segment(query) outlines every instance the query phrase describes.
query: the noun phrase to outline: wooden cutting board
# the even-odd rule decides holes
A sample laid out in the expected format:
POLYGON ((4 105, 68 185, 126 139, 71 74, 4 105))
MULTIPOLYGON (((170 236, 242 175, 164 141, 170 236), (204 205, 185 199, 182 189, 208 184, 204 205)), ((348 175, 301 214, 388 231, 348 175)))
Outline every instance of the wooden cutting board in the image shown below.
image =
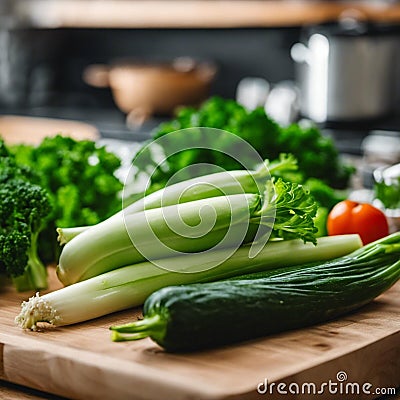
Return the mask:
POLYGON ((22 143, 26 144, 37 145, 46 137, 51 137, 58 134, 71 137, 77 140, 95 140, 99 138, 100 134, 97 128, 90 124, 78 121, 62 119, 9 115, 0 116, 0 136, 8 144, 18 144, 22 143))
MULTIPOLYGON (((341 371, 348 375, 344 383, 358 383, 361 392, 363 383, 371 383, 371 393, 378 388, 400 387, 400 286, 400 282, 365 308, 344 318, 306 329, 293 331, 223 348, 188 354, 168 354, 149 339, 136 342, 111 343, 108 327, 113 324, 131 321, 139 316, 140 310, 121 312, 89 322, 67 327, 53 328, 40 332, 24 331, 15 326, 13 321, 19 310, 20 302, 28 297, 31 293, 17 294, 9 285, 0 289, 0 379, 12 382, 75 399, 155 400, 212 399, 303 399, 311 397, 283 395, 276 390, 262 395, 257 393, 257 386, 265 381, 285 384, 295 390, 305 384, 312 383, 318 388, 324 383, 337 383, 337 374, 341 371)), ((377 398, 378 394, 345 395, 346 385, 334 396, 326 385, 323 394, 312 397, 322 399, 377 398)), ((54 274, 54 270, 50 268, 51 288, 59 287, 54 274)))

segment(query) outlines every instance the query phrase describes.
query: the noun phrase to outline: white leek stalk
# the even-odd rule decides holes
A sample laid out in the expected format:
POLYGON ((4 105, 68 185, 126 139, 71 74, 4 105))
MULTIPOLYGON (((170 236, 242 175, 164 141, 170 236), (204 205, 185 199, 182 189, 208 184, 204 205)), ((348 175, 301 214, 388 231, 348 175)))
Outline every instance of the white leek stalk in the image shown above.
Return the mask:
MULTIPOLYGON (((297 169, 297 163, 295 159, 292 155, 281 154, 279 159, 271 163, 267 159, 257 170, 251 171, 245 170, 225 171, 206 175, 176 183, 142 197, 122 210, 109 218, 112 219, 118 217, 121 213, 127 215, 151 209, 212 197, 246 193, 262 194, 264 190, 265 182, 271 178, 271 174, 273 174, 283 170, 288 171, 297 169)), ((63 245, 91 227, 84 225, 83 227, 57 228, 58 235, 58 241, 63 245)), ((100 225, 107 221, 107 220, 97 224, 100 225)))
POLYGON ((82 233, 66 244, 61 253, 57 270, 57 274, 61 282, 65 285, 69 285, 114 269, 146 260, 151 260, 207 250, 212 248, 239 247, 244 240, 247 230, 245 226, 238 230, 233 228, 240 223, 248 224, 253 214, 260 209, 261 197, 256 194, 236 194, 238 195, 221 196, 147 210, 138 213, 125 215, 121 214, 101 224, 94 226, 82 233))
POLYGON ((316 246, 310 243, 305 244, 300 240, 279 241, 267 243, 260 253, 254 258, 249 258, 249 247, 245 246, 240 248, 230 257, 218 265, 223 250, 201 254, 195 254, 163 260, 163 265, 171 270, 162 269, 149 262, 145 262, 125 267, 112 271, 41 296, 37 295, 22 303, 20 314, 14 319, 21 328, 36 329, 37 322, 47 322, 57 326, 77 323, 99 317, 114 312, 141 305, 148 296, 155 291, 165 286, 201 282, 213 281, 243 274, 287 266, 304 264, 310 262, 321 262, 348 254, 361 247, 362 243, 358 235, 342 235, 319 238, 316 246))

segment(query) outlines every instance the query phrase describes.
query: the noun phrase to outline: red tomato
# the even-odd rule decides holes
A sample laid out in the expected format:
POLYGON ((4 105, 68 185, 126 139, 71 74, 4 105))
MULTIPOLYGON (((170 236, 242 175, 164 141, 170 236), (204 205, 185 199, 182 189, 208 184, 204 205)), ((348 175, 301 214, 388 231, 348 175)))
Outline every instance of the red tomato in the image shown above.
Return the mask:
POLYGON ((364 245, 386 236, 389 234, 389 228, 387 219, 385 215, 382 211, 371 205, 366 203, 359 203, 348 200, 337 203, 328 215, 327 226, 328 235, 351 234, 355 233, 359 234, 364 245))

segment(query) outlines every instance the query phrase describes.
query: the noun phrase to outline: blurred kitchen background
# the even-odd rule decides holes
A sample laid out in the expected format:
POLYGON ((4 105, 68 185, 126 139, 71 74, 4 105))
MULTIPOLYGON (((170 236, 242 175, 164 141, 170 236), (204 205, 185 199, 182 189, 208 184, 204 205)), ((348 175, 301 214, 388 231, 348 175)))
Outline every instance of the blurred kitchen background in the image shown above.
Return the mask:
POLYGON ((155 94, 163 86, 160 97, 179 103, 186 101, 177 94, 187 85, 199 95, 186 100, 195 103, 208 96, 215 95, 237 99, 249 108, 260 105, 282 124, 307 118, 318 124, 325 133, 334 137, 340 150, 347 154, 359 155, 365 151, 382 152, 377 157, 389 157, 400 162, 400 2, 380 0, 363 1, 183 0, 0 0, 0 111, 2 115, 23 115, 78 120, 94 125, 102 137, 137 141, 148 138, 152 129, 161 121, 173 114, 173 105, 154 105, 146 92, 147 84, 155 94), (196 71, 201 82, 182 81, 174 76, 165 78, 171 83, 176 79, 176 87, 169 87, 140 75, 147 66, 159 61, 174 60, 173 68, 183 73, 196 71), (132 82, 140 82, 141 88, 124 94, 118 84, 122 79, 128 91, 132 82), (140 64, 141 68, 130 71, 128 59, 140 64))

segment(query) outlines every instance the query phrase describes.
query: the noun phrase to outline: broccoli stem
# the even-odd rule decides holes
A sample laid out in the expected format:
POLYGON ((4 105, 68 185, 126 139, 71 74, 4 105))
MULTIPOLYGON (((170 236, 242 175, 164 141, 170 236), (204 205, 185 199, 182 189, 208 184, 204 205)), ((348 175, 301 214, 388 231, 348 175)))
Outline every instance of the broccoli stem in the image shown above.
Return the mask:
POLYGON ((33 286, 33 283, 30 274, 26 273, 24 273, 24 274, 17 277, 12 277, 12 281, 14 286, 18 292, 23 292, 32 290, 33 286))
POLYGON ((31 237, 31 245, 27 253, 28 255, 28 262, 24 274, 20 276, 12 278, 13 283, 18 292, 42 289, 46 289, 48 285, 47 282, 47 272, 46 268, 39 258, 37 253, 38 237, 38 232, 34 232, 31 237))

